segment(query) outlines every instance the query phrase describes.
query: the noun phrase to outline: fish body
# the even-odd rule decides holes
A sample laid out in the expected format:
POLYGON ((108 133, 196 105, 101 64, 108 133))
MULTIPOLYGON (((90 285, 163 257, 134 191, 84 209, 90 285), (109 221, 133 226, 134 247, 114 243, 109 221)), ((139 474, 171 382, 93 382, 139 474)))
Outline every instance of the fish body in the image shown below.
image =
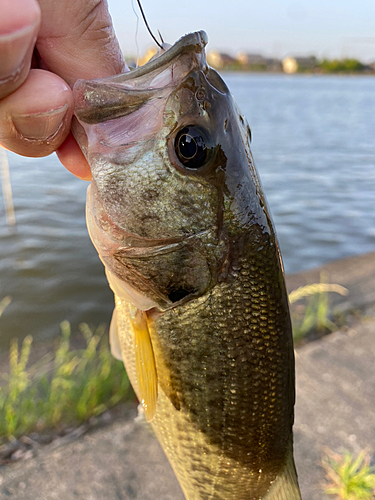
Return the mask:
POLYGON ((175 472, 187 500, 299 500, 300 496, 293 458, 294 359, 292 333, 281 259, 275 234, 250 151, 250 128, 221 77, 206 64, 204 49, 208 39, 203 31, 186 36, 144 66, 125 74, 97 81, 78 81, 75 86, 76 115, 83 130, 76 127, 76 136, 91 166, 93 177, 87 200, 87 220, 90 235, 104 264, 110 285, 115 294, 115 309, 110 332, 113 352, 123 359, 132 384, 175 472))

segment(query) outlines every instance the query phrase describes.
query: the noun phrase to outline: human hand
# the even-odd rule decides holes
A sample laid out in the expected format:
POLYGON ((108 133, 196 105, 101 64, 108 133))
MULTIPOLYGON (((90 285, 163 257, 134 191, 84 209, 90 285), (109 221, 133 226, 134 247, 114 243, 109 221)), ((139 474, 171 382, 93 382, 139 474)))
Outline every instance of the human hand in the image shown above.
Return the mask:
POLYGON ((105 77, 123 72, 126 68, 118 42, 115 36, 105 0, 21 0, 0 0, 0 10, 3 14, 0 18, 0 144, 9 150, 24 156, 35 157, 47 156, 55 151, 63 165, 76 176, 88 181, 91 177, 90 169, 70 130, 74 107, 71 87, 78 78, 89 79, 105 77))

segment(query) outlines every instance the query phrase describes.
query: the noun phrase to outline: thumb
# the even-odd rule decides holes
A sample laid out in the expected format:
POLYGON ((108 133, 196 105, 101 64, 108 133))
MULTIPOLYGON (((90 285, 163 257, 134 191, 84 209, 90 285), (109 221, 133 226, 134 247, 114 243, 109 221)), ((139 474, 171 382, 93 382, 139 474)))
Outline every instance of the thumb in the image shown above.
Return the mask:
MULTIPOLYGON (((47 0, 39 0, 42 12, 42 22, 37 43, 37 49, 46 67, 52 72, 58 75, 71 85, 79 78, 87 79, 100 78, 120 73, 127 69, 113 27, 106 0, 62 0, 58 2, 47 0)), ((71 133, 70 133, 58 149, 57 154, 60 160, 67 169, 80 178, 88 179, 92 176, 89 167, 81 151, 71 133)), ((81 144, 85 139, 83 129, 75 122, 75 136, 79 135, 81 144)))
POLYGON ((42 21, 37 42, 37 49, 48 70, 58 75, 71 85, 79 78, 87 79, 100 78, 120 73, 125 70, 125 63, 116 37, 114 33, 112 22, 108 9, 107 1, 101 0, 61 0, 57 2, 49 0, 39 0, 42 13, 42 21))

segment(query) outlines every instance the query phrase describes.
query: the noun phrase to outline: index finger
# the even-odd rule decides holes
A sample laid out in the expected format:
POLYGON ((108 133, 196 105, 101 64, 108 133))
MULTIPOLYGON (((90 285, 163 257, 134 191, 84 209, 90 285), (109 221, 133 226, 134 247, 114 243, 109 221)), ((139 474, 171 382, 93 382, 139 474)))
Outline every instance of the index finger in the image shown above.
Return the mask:
POLYGON ((1 0, 1 11, 6 14, 0 16, 0 99, 8 95, 21 86, 27 77, 39 27, 41 13, 38 3, 34 1, 24 0, 19 0, 18 9, 14 9, 14 0, 1 0))

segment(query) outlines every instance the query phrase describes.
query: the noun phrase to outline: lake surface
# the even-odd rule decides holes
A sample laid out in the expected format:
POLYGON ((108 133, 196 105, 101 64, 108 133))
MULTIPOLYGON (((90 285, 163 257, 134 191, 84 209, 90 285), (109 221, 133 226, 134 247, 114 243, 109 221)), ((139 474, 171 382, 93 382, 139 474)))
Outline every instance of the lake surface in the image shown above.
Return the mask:
MULTIPOLYGON (((287 272, 295 272, 316 266, 330 260, 375 250, 375 77, 334 77, 237 74, 225 74, 224 78, 249 121, 252 131, 252 150, 275 223, 287 272)), ((105 280, 102 266, 87 234, 84 215, 86 183, 75 178, 61 167, 55 156, 42 159, 28 159, 9 154, 17 227, 16 232, 6 226, 3 204, 0 199, 0 300, 8 294, 13 300, 0 319, 0 347, 5 348, 14 335, 21 338, 30 333, 38 340, 53 338, 59 333, 59 323, 65 319, 71 321, 74 331, 82 320, 94 325, 100 322, 109 323, 113 306, 112 295, 105 280)))

